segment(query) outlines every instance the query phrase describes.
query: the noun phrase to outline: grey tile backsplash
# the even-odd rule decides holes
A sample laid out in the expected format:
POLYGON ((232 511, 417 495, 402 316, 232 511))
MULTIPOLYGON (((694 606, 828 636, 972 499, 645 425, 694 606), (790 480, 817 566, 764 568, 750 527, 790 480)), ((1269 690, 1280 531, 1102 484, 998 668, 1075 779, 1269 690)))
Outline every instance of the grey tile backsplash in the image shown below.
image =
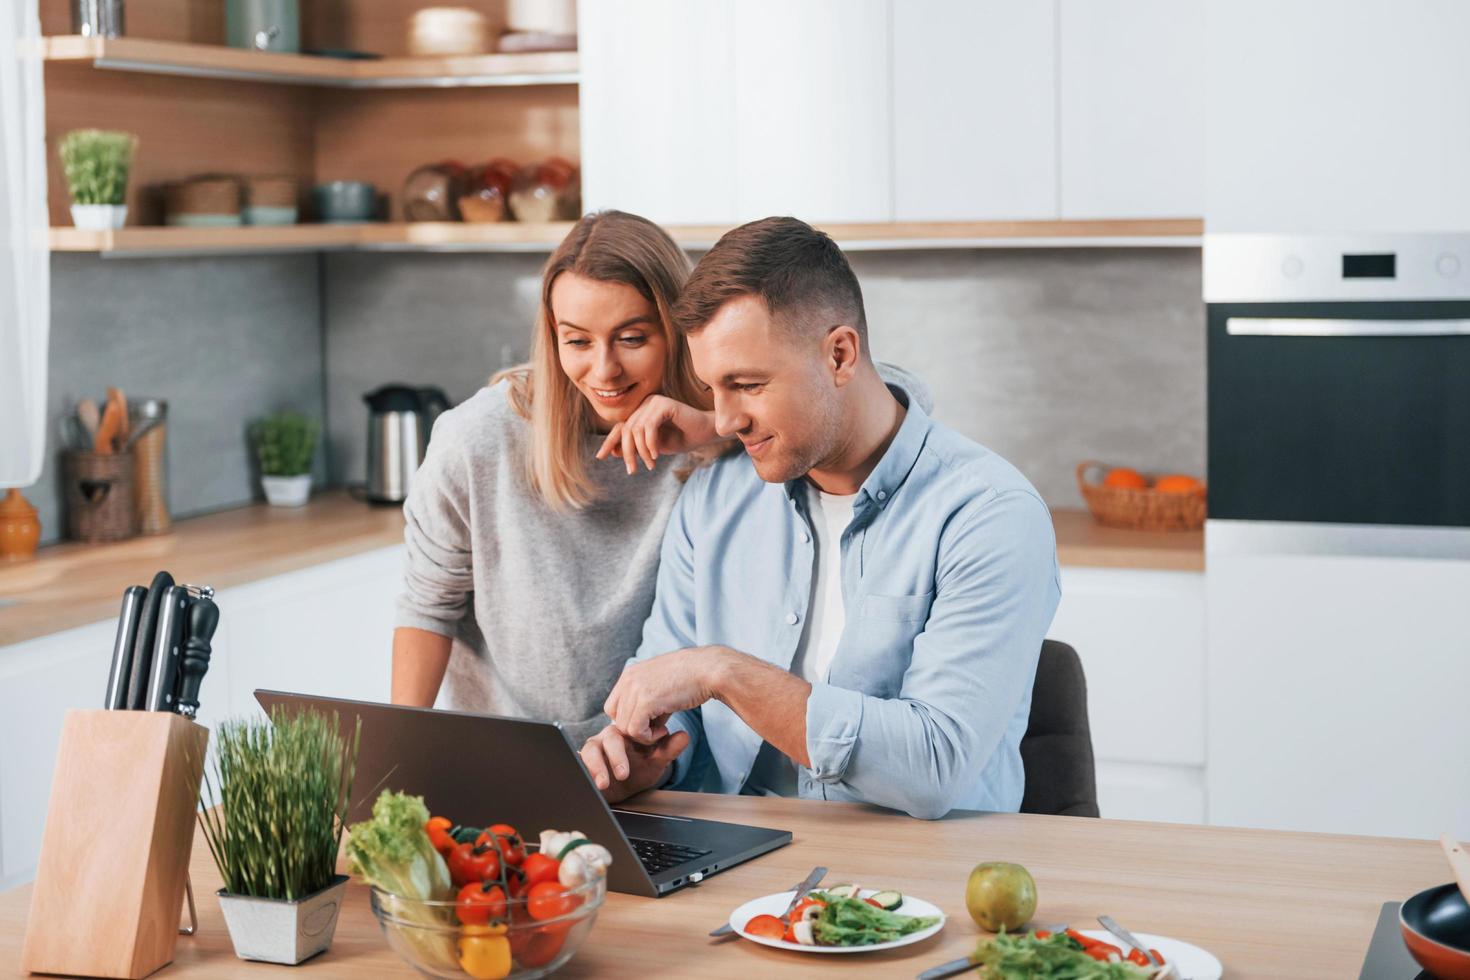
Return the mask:
MULTIPOLYGON (((1005 455, 1025 472, 1052 505, 1082 506, 1072 471, 1086 458, 1202 474, 1204 469, 1204 319, 1198 249, 1016 249, 852 253, 851 258, 863 287, 874 353, 918 372, 932 386, 938 418, 1005 455)), ((366 410, 360 395, 386 381, 440 384, 456 404, 471 394, 500 366, 526 358, 544 256, 518 255, 343 253, 326 258, 327 397, 333 482, 363 480, 366 410)))
MULTIPOLYGON (((361 253, 138 259, 54 255, 49 407, 54 420, 81 395, 100 398, 107 383, 170 401, 169 500, 176 516, 207 512, 258 498, 244 438, 248 420, 286 406, 325 418, 326 452, 319 455, 317 482, 334 486, 363 480, 366 416, 361 394, 389 381, 440 385, 455 403, 471 395, 494 370, 527 356, 544 254, 405 254, 361 253)), ((1005 455, 1027 474, 1053 506, 1081 506, 1072 470, 1085 457, 1202 474, 1204 469, 1204 327, 1199 250, 1086 248, 854 253, 851 258, 864 288, 874 352, 919 373, 932 386, 938 418, 1005 455)), ((59 461, 53 450, 39 485, 26 492, 41 511, 45 542, 61 536, 59 461)))

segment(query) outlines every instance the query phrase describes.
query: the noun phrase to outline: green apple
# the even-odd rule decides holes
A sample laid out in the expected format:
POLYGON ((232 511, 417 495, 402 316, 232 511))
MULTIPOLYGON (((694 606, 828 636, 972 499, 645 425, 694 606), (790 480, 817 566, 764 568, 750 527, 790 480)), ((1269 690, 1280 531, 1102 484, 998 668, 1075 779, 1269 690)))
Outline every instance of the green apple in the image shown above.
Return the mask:
POLYGON ((973 919, 982 929, 992 932, 1016 930, 1030 921, 1037 907, 1037 891, 1035 882, 1029 872, 1020 865, 1002 862, 987 862, 976 866, 969 875, 966 888, 966 907, 973 919))

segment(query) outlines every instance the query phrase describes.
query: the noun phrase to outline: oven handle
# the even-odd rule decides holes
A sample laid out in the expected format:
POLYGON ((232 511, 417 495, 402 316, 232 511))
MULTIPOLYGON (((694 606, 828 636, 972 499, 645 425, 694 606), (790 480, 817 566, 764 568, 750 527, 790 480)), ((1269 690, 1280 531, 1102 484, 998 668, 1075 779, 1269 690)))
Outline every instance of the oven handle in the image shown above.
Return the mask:
POLYGON ((1233 336, 1311 337, 1441 337, 1470 335, 1470 319, 1345 319, 1229 317, 1226 323, 1227 334, 1233 336))

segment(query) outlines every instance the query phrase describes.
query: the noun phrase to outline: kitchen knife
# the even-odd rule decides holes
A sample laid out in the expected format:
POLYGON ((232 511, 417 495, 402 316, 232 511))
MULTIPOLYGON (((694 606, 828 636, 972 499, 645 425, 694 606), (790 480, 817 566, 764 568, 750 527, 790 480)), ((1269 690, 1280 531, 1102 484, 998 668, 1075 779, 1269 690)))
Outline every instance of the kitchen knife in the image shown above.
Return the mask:
POLYGON ((211 654, 211 641, 218 622, 219 613, 217 605, 207 596, 200 596, 189 604, 182 658, 180 663, 178 691, 175 701, 175 710, 186 717, 193 719, 198 711, 200 686, 208 667, 211 654))
MULTIPOLYGON (((790 914, 803 897, 821 881, 827 873, 827 868, 819 866, 814 868, 805 879, 794 887, 794 897, 783 914, 782 918, 790 914)), ((728 922, 709 933, 709 937, 716 938, 732 934, 734 931, 732 925, 728 922)))
POLYGON ((156 637, 152 654, 151 673, 144 708, 150 711, 173 711, 177 686, 181 648, 190 599, 186 588, 171 585, 165 592, 158 618, 156 637))
POLYGON ((163 601, 165 590, 175 585, 174 580, 167 571, 160 571, 154 577, 143 605, 130 665, 126 700, 126 708, 133 710, 142 710, 145 705, 149 681, 151 677, 151 664, 159 609, 163 601))
POLYGON ((142 607, 147 595, 147 589, 137 585, 126 588, 123 595, 103 706, 109 710, 125 709, 127 705, 127 686, 142 607))

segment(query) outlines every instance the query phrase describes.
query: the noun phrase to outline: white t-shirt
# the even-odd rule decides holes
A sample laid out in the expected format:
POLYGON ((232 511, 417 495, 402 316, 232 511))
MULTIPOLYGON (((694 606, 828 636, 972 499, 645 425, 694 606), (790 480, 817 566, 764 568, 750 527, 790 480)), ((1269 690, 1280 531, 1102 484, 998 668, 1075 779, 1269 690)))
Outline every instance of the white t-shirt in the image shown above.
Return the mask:
MULTIPOLYGON (((807 482, 808 511, 814 534, 815 567, 807 617, 790 671, 813 684, 826 681, 845 623, 841 568, 841 536, 852 519, 856 494, 842 496, 826 494, 807 482)), ((768 743, 762 743, 745 791, 765 795, 796 795, 796 769, 792 761, 768 743)))

